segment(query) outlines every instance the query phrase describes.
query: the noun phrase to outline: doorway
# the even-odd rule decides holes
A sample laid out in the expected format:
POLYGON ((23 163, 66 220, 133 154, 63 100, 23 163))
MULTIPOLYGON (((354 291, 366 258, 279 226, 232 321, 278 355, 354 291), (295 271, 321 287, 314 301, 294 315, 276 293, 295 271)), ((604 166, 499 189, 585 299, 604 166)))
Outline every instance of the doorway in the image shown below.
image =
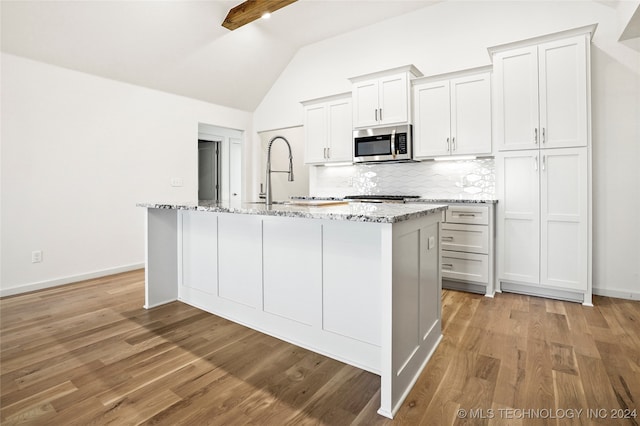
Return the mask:
POLYGON ((220 141, 210 141, 198 139, 198 176, 199 180, 198 189, 198 199, 203 200, 216 202, 220 202, 221 167, 220 141))
POLYGON ((222 202, 228 202, 234 205, 242 202, 243 176, 242 170, 243 166, 243 131, 198 122, 198 199, 203 201, 222 202))

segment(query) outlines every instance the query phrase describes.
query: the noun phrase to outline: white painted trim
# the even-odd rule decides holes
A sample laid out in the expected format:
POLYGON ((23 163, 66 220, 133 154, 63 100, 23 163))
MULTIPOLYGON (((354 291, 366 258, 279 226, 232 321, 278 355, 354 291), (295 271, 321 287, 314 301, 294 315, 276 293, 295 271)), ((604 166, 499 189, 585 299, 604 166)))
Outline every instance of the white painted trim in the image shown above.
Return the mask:
POLYGON ((136 263, 117 267, 115 267, 81 274, 48 280, 13 287, 0 290, 0 297, 4 297, 34 291, 87 280, 135 270, 144 268, 146 263, 136 263))
POLYGON ((496 53, 517 48, 535 45, 552 41, 585 34, 589 34, 589 40, 592 39, 598 25, 597 23, 580 27, 535 37, 490 47, 486 48, 493 63, 493 57, 496 53))
POLYGON ((358 76, 349 78, 351 83, 356 83, 361 81, 365 81, 371 79, 376 79, 384 76, 402 73, 407 72, 411 74, 409 80, 412 78, 418 78, 423 76, 423 73, 419 70, 412 64, 385 70, 382 70, 358 76))
POLYGON ((595 295, 607 297, 617 298, 631 300, 640 300, 640 292, 632 291, 624 291, 613 289, 606 289, 593 287, 593 294, 595 295))

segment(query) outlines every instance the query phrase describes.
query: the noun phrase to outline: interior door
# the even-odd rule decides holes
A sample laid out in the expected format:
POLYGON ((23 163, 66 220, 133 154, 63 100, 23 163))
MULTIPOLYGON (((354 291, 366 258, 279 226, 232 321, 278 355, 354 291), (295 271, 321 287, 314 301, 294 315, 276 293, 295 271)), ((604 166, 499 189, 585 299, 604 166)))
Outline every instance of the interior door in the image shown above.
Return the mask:
POLYGON ((230 138, 230 151, 229 156, 230 166, 229 174, 230 202, 240 202, 242 199, 242 140, 239 138, 230 138))
POLYGON ((204 200, 219 201, 220 197, 219 189, 220 179, 220 142, 200 140, 198 142, 198 176, 199 180, 198 191, 198 200, 204 200))

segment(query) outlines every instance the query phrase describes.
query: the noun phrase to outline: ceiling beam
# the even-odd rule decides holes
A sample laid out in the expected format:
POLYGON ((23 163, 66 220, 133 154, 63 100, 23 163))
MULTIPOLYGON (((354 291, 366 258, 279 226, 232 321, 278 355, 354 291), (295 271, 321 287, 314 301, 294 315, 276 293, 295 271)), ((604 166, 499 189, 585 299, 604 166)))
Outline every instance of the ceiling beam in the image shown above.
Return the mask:
POLYGON ((234 30, 244 25, 260 18, 266 13, 271 13, 298 0, 247 0, 230 10, 222 24, 222 26, 230 30, 234 30))

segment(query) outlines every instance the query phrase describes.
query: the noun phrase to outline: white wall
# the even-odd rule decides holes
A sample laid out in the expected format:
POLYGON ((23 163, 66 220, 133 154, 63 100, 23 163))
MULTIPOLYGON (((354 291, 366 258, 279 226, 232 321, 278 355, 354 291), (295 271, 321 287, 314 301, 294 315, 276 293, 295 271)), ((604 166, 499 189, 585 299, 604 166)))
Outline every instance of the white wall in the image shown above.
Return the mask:
POLYGON ((1 261, 0 294, 4 295, 72 281, 82 278, 142 266, 144 261, 144 209, 136 207, 136 203, 147 201, 187 201, 197 199, 197 143, 199 122, 251 132, 251 114, 60 68, 2 53, 1 206, 1 261), (43 250, 43 263, 31 264, 32 250, 43 250), (184 178, 184 187, 170 187, 170 180, 175 177, 184 178))
MULTIPOLYGON (((272 185, 272 199, 275 201, 288 199, 292 196, 304 196, 309 195, 309 168, 304 165, 304 129, 301 125, 297 127, 260 132, 259 135, 261 141, 260 172, 260 182, 265 184, 266 176, 266 161, 269 141, 276 136, 284 136, 291 145, 293 160, 293 168, 294 182, 289 182, 287 173, 272 173, 271 179, 272 185)), ((276 140, 272 146, 271 161, 272 170, 288 170, 288 150, 285 143, 281 140, 276 140)), ((256 192, 252 199, 258 200, 256 192)), ((251 199, 250 195, 246 199, 251 199)))
POLYGON ((640 44, 637 39, 620 43, 621 24, 631 9, 627 2, 555 1, 496 1, 446 1, 367 28, 320 42, 301 49, 281 75, 254 114, 254 128, 258 130, 298 125, 302 123, 302 108, 299 101, 351 90, 347 78, 367 73, 413 63, 426 75, 430 75, 490 64, 487 47, 595 23, 599 24, 592 45, 593 131, 594 175, 594 292, 601 294, 640 298, 640 221, 636 220, 640 207, 640 44))

